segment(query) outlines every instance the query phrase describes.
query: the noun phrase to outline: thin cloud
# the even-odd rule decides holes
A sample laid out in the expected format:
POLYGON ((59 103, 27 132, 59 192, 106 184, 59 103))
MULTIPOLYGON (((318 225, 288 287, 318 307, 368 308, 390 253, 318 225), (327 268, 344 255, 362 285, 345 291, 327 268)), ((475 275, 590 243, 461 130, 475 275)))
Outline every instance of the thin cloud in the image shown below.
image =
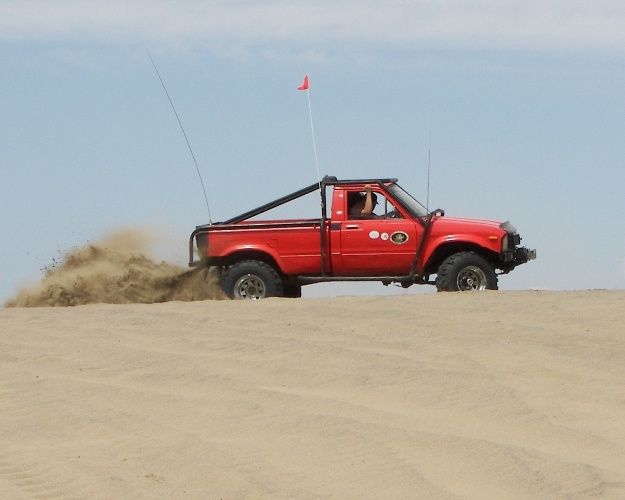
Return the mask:
POLYGON ((620 0, 554 0, 547 2, 543 0, 393 0, 386 1, 346 0, 327 1, 275 0, 257 1, 113 0, 106 2, 95 0, 0 0, 0 39, 7 41, 80 41, 112 44, 160 41, 171 43, 256 43, 265 44, 288 42, 302 46, 313 43, 333 45, 341 43, 392 44, 450 47, 507 47, 511 48, 624 50, 625 4, 620 0))

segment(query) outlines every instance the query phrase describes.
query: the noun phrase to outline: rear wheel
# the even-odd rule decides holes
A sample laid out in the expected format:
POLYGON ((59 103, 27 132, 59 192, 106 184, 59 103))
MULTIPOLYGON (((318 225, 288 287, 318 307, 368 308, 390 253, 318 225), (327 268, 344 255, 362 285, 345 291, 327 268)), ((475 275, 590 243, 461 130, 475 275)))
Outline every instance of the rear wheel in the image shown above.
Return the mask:
POLYGON ((269 265, 260 261, 248 260, 239 262, 233 265, 224 272, 222 276, 222 287, 227 295, 231 298, 236 299, 242 299, 255 300, 270 297, 283 295, 283 288, 281 279, 275 270, 269 265))
POLYGON ((436 286, 438 291, 458 291, 491 290, 497 290, 498 286, 498 280, 493 267, 487 260, 474 252, 462 252, 450 256, 442 263, 438 271, 436 281, 436 286))

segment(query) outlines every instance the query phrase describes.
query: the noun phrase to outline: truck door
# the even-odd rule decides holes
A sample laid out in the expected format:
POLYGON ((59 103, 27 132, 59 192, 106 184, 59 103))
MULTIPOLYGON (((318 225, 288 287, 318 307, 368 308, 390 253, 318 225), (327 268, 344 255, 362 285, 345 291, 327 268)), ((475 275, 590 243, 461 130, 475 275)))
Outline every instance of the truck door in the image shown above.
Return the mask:
POLYGON ((413 263, 423 226, 395 207, 381 192, 377 192, 378 205, 370 218, 349 218, 349 211, 347 207, 345 220, 341 221, 340 236, 340 252, 342 260, 342 274, 349 276, 379 276, 408 275, 413 263))

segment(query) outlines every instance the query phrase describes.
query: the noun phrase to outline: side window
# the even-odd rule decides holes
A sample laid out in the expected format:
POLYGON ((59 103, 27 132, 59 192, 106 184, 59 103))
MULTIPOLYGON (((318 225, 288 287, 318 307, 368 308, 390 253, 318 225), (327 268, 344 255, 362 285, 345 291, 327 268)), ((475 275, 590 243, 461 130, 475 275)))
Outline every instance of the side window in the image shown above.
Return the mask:
POLYGON ((355 219, 360 218, 361 211, 363 210, 365 203, 365 193, 352 191, 353 192, 347 192, 347 219, 355 219))
POLYGON ((396 208, 390 200, 385 196, 378 194, 378 202, 377 209, 374 209, 374 214, 379 213, 381 214, 380 217, 385 218, 403 218, 400 212, 396 210, 396 208))
POLYGON ((362 192, 355 191, 347 193, 348 219, 373 219, 402 218, 402 215, 398 212, 393 204, 384 194, 377 192, 372 192, 373 212, 370 214, 363 214, 366 202, 366 194, 363 190, 362 192))

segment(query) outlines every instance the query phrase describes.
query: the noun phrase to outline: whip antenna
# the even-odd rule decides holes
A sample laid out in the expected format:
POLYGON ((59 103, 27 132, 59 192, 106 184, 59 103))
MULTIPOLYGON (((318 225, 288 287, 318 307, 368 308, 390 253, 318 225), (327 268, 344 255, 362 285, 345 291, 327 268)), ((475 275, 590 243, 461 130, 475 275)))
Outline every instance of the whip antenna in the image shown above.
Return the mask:
POLYGON ((427 179, 427 188, 426 205, 426 209, 429 213, 429 202, 430 182, 430 178, 431 156, 431 128, 429 131, 428 158, 427 179))
POLYGON ((209 220, 209 224, 212 224, 210 210, 206 190, 203 181, 195 156, 193 152, 188 138, 177 112, 175 108, 172 100, 167 90, 162 78, 150 53, 146 47, 146 51, 149 57, 157 75, 168 99, 174 113, 178 122, 189 149, 191 155, 199 178, 204 195, 205 200, 208 213, 209 220))

